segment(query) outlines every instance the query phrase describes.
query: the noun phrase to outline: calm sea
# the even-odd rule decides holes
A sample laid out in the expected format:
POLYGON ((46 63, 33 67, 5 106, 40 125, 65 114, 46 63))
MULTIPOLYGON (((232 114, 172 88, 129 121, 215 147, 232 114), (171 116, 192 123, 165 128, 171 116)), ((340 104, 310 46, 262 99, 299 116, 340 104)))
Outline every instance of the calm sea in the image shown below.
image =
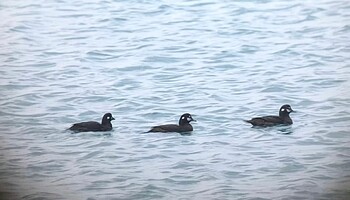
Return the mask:
POLYGON ((0 199, 22 199, 26 200, 61 199, 105 200, 116 199, 135 200, 171 199, 192 200, 214 199, 219 200, 322 199, 343 200, 350 199, 350 4, 348 0, 291 0, 218 0, 180 1, 162 0, 158 1, 140 0, 37 0, 0 0, 0 199), (291 115, 294 125, 285 127, 253 128, 241 120, 257 116, 278 114, 278 110, 282 104, 290 104, 296 112, 291 115), (196 120, 193 133, 189 135, 145 133, 151 126, 167 123, 177 123, 180 114, 190 112, 196 120), (66 130, 73 123, 92 120, 100 121, 105 112, 111 112, 115 118, 113 131, 106 133, 89 133, 73 134, 66 130))

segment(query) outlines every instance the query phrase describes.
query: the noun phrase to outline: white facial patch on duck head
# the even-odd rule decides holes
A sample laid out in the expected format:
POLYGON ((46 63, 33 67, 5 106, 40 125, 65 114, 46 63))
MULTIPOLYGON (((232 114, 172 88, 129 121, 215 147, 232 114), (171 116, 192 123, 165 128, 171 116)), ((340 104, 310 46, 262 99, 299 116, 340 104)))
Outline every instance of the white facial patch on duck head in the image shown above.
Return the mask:
POLYGON ((290 108, 292 107, 283 107, 285 108, 281 108, 280 111, 281 112, 285 112, 290 113, 294 111, 290 108))

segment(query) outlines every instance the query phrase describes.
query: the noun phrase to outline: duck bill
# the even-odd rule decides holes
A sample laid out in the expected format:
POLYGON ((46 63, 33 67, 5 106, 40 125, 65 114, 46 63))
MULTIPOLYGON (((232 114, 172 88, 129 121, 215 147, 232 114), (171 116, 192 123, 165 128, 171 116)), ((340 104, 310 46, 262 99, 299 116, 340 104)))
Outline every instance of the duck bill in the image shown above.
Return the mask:
POLYGON ((294 110, 290 108, 289 110, 289 107, 286 111, 289 113, 296 112, 294 110))
POLYGON ((113 118, 112 116, 111 120, 115 120, 114 116, 113 118))

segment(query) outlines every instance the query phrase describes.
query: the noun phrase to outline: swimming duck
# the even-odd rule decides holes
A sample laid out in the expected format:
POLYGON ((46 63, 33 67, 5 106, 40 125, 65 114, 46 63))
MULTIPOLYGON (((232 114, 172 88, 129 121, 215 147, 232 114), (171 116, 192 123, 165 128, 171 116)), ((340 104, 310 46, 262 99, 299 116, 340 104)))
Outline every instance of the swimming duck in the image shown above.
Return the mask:
POLYGON ((82 122, 73 124, 69 129, 70 130, 76 132, 87 132, 91 131, 93 132, 104 131, 108 131, 112 130, 112 126, 111 121, 114 120, 115 120, 112 115, 111 113, 105 113, 102 119, 102 123, 101 123, 94 121, 82 122))
POLYGON ((195 121, 189 113, 186 113, 182 115, 179 120, 179 125, 175 124, 168 124, 156 126, 152 127, 148 132, 176 132, 180 133, 193 131, 193 128, 190 122, 195 121))
POLYGON ((269 116, 259 117, 253 118, 249 120, 243 120, 246 122, 250 123, 254 126, 264 126, 262 127, 268 126, 281 125, 281 124, 285 125, 289 125, 293 124, 293 122, 289 115, 292 112, 294 112, 291 107, 290 105, 286 104, 281 107, 279 111, 279 116, 269 116))

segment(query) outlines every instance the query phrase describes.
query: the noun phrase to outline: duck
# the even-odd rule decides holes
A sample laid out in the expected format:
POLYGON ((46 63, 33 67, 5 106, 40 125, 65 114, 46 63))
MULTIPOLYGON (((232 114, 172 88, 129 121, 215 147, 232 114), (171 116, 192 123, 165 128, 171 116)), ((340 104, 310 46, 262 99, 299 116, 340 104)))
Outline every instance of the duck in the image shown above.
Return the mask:
POLYGON ((193 131, 193 128, 190 122, 195 121, 189 113, 182 114, 179 120, 179 124, 168 124, 155 126, 151 128, 148 132, 164 132, 162 133, 169 132, 175 132, 180 133, 189 132, 193 131))
POLYGON ((72 125, 69 129, 70 130, 74 132, 96 132, 107 131, 111 131, 113 128, 111 122, 113 120, 115 120, 111 113, 105 113, 103 117, 101 123, 95 121, 91 121, 76 123, 72 125))
POLYGON ((270 116, 256 117, 249 120, 244 120, 244 121, 253 125, 254 126, 258 126, 263 127, 279 125, 289 125, 293 124, 293 122, 289 115, 291 114, 289 113, 295 112, 288 103, 284 105, 283 104, 279 110, 279 116, 270 116))

